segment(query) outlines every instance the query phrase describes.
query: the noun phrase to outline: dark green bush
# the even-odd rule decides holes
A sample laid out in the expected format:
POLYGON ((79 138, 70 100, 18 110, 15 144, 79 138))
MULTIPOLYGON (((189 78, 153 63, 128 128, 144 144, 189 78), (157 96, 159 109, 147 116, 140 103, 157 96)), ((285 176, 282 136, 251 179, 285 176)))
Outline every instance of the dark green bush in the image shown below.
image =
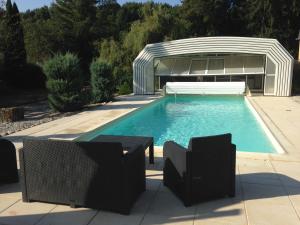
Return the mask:
POLYGON ((21 77, 23 78, 22 87, 26 89, 36 89, 45 88, 46 84, 46 77, 41 66, 40 66, 36 64, 30 63, 26 65, 23 76, 21 77))
POLYGON ((104 62, 98 61, 96 60, 91 63, 90 68, 91 77, 92 95, 93 101, 94 103, 103 102, 107 102, 113 99, 114 90, 115 88, 114 81, 112 73, 112 67, 108 64, 104 62))
POLYGON ((0 80, 4 80, 7 84, 23 89, 44 89, 46 84, 46 77, 43 71, 42 67, 38 66, 40 65, 30 63, 18 68, 15 68, 13 71, 6 68, 0 63, 0 80))
POLYGON ((117 87, 118 91, 119 96, 120 95, 124 95, 132 93, 132 90, 129 84, 127 83, 129 82, 124 82, 124 83, 120 85, 117 87))
POLYGON ((44 72, 47 77, 47 81, 46 85, 48 90, 48 98, 49 104, 53 109, 61 112, 74 111, 80 109, 83 105, 83 100, 82 96, 81 91, 83 87, 83 75, 80 66, 80 62, 77 56, 70 53, 63 55, 59 54, 55 56, 44 64, 44 72))

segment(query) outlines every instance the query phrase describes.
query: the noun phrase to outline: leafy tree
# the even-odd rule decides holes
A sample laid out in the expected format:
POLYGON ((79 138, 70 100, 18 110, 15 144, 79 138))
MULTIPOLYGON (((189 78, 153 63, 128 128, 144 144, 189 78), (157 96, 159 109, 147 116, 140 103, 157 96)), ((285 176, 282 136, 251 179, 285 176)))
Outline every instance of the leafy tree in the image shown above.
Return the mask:
POLYGON ((182 12, 183 18, 189 22, 189 27, 192 36, 213 36, 222 35, 226 34, 227 30, 228 11, 231 6, 232 1, 226 0, 183 0, 182 5, 182 12))
POLYGON ((115 4, 118 2, 115 0, 96 0, 97 4, 97 6, 101 6, 106 5, 115 4))
POLYGON ((48 91, 48 101, 51 108, 57 111, 64 112, 69 111, 73 111, 77 110, 81 108, 83 104, 83 97, 81 93, 83 86, 82 71, 80 67, 80 61, 76 55, 70 53, 66 53, 65 55, 60 54, 56 55, 52 58, 45 62, 44 67, 43 65, 44 72, 47 78, 47 82, 46 84, 48 91))
POLYGON ((4 0, 0 0, 0 81, 2 77, 1 76, 3 73, 4 65, 4 46, 5 36, 4 21, 5 9, 4 11, 5 4, 4 0))
POLYGON ((279 0, 277 1, 273 1, 272 5, 273 5, 274 28, 272 37, 277 39, 294 55, 296 55, 298 46, 298 41, 295 40, 298 34, 300 27, 300 2, 296 0, 279 0))
POLYGON ((32 63, 41 63, 53 55, 55 51, 59 47, 55 47, 55 46, 52 40, 55 40, 57 37, 55 33, 56 29, 57 28, 53 29, 54 26, 51 20, 50 12, 47 6, 41 8, 30 11, 28 11, 22 15, 22 22, 24 29, 24 39, 27 56, 28 61, 32 63))
POLYGON ((124 83, 120 85, 117 87, 118 91, 119 96, 120 95, 124 95, 132 93, 132 88, 129 84, 128 82, 124 82, 124 83))
POLYGON ((112 100, 114 91, 114 85, 112 73, 112 67, 108 64, 107 63, 97 60, 93 62, 92 63, 90 67, 91 77, 92 94, 93 100, 95 103, 102 102, 107 102, 111 100, 112 100))
MULTIPOLYGON (((5 12, 4 9, 4 1, 0 1, 0 66, 3 70, 4 56, 4 49, 5 45, 4 44, 5 40, 5 36, 4 21, 5 12)), ((1 76, 0 75, 0 80, 1 78, 1 76)), ((0 73, 2 74, 4 72, 0 73)))
POLYGON ((116 39, 118 38, 119 34, 119 29, 116 18, 119 10, 120 10, 120 6, 115 0, 112 0, 108 1, 102 1, 102 3, 98 5, 96 13, 95 29, 95 33, 97 34, 98 39, 104 39, 112 37, 116 39))
POLYGON ((128 32, 131 25, 133 21, 141 20, 143 16, 142 14, 142 10, 143 4, 141 3, 128 2, 128 3, 123 4, 121 8, 119 10, 116 16, 116 23, 118 27, 119 32, 126 31, 128 32))
POLYGON ((163 41, 169 33, 172 26, 172 18, 169 12, 169 6, 167 5, 155 4, 151 2, 144 4, 143 11, 144 20, 139 20, 132 23, 129 33, 125 36, 123 44, 125 49, 129 56, 128 58, 132 61, 144 47, 147 44, 163 41))
POLYGON ((6 11, 4 21, 5 36, 4 45, 4 62, 6 73, 6 78, 11 82, 16 84, 22 82, 22 71, 25 67, 27 62, 26 59, 26 52, 24 42, 24 38, 23 29, 19 12, 16 3, 12 4, 10 0, 8 0, 6 6, 6 11))
POLYGON ((126 83, 130 90, 131 87, 132 89, 132 67, 131 63, 125 63, 130 61, 127 61, 127 56, 125 51, 121 43, 115 41, 115 40, 109 39, 111 40, 106 40, 102 41, 101 45, 99 50, 100 54, 99 60, 108 64, 112 66, 112 72, 116 88, 119 89, 119 87, 126 83))
POLYGON ((248 27, 244 25, 247 24, 247 19, 245 15, 248 13, 247 8, 248 4, 247 1, 243 0, 232 0, 229 8, 227 12, 227 16, 226 27, 227 30, 226 35, 235 36, 249 36, 249 33, 247 28, 248 27))
POLYGON ((271 37, 273 36, 274 28, 274 16, 273 14, 274 4, 272 4, 272 0, 248 0, 248 27, 251 33, 259 37, 271 37))
POLYGON ((69 51, 77 54, 80 60, 82 67, 87 74, 88 72, 88 68, 93 56, 93 44, 94 36, 93 27, 96 16, 96 0, 57 0, 51 7, 52 28, 55 32, 56 38, 53 39, 55 48, 52 52, 67 52, 69 51))
POLYGON ((260 37, 267 38, 274 38, 279 40, 281 44, 289 50, 289 52, 295 55, 297 47, 297 41, 294 39, 297 37, 300 26, 299 22, 300 18, 300 2, 297 0, 256 0, 252 1, 248 0, 247 2, 248 6, 247 22, 250 34, 260 37))
POLYGON ((100 61, 111 65, 114 82, 117 90, 126 90, 131 89, 132 81, 132 62, 142 49, 148 44, 158 42, 191 37, 228 35, 276 38, 287 48, 289 52, 295 55, 298 50, 298 44, 296 40, 300 26, 300 0, 182 0, 182 4, 174 7, 167 4, 157 4, 152 2, 142 3, 127 3, 120 6, 116 0, 58 0, 49 7, 44 7, 23 13, 21 19, 16 7, 11 4, 11 0, 8 0, 7 13, 2 9, 0 0, 0 62, 1 60, 1 50, 4 54, 6 64, 19 71, 19 77, 23 77, 32 70, 37 74, 38 69, 32 65, 26 70, 19 69, 11 65, 26 65, 26 52, 28 62, 36 64, 44 61, 56 54, 70 52, 78 55, 86 80, 90 79, 90 63, 92 59, 99 56, 100 61), (22 24, 24 31, 24 39, 26 51, 22 50, 22 24))

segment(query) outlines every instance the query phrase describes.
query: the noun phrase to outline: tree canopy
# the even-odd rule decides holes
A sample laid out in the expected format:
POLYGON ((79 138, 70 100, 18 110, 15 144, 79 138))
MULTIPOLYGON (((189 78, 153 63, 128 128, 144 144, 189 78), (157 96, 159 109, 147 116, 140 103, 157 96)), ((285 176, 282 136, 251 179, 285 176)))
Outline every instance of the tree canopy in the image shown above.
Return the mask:
POLYGON ((16 81, 20 79, 22 80, 21 75, 22 77, 22 71, 26 67, 27 61, 27 57, 25 48, 24 39, 23 27, 22 27, 20 14, 16 3, 11 4, 11 0, 7 0, 6 7, 6 12, 3 19, 3 43, 4 63, 6 74, 4 78, 10 81, 16 81))
MULTIPOLYGON (((21 19, 15 4, 1 10, 0 4, 0 30, 6 30, 0 33, 0 39, 6 37, 12 41, 4 47, 0 45, 0 51, 6 52, 7 61, 13 59, 7 55, 18 51, 18 64, 24 63, 27 58, 30 63, 42 63, 56 54, 70 52, 78 56, 83 71, 88 80, 89 74, 89 66, 93 59, 98 57, 112 65, 114 75, 117 82, 128 82, 132 73, 132 63, 134 59, 146 44, 183 38, 207 36, 242 36, 276 38, 291 54, 296 55, 297 49, 296 37, 300 28, 300 0, 183 0, 180 5, 175 6, 150 2, 144 3, 128 3, 121 5, 115 0, 56 0, 52 5, 21 13, 21 19), (24 30, 24 41, 22 41, 22 34, 24 30), (9 22, 10 26, 3 26, 9 22)), ((6 4, 11 4, 10 0, 6 4)))

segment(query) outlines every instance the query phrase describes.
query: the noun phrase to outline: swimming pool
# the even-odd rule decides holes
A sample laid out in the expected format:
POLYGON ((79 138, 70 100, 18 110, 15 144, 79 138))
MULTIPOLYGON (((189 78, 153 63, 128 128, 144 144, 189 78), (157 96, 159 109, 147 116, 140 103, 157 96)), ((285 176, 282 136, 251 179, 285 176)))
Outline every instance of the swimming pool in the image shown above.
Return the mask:
POLYGON ((147 136, 154 136, 154 141, 156 146, 162 146, 165 141, 169 140, 173 140, 186 147, 191 137, 215 135, 225 133, 232 133, 233 143, 237 145, 237 151, 271 153, 275 153, 276 149, 259 122, 249 107, 244 96, 217 96, 177 95, 177 97, 173 96, 166 96, 146 106, 108 124, 100 127, 80 137, 78 140, 89 140, 101 134, 120 135, 147 136))

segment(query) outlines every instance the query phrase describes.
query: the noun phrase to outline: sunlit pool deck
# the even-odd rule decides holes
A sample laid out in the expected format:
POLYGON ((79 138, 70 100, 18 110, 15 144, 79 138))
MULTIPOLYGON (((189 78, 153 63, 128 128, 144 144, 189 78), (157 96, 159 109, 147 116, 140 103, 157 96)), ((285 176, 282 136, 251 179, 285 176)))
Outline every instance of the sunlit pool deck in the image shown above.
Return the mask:
MULTIPOLYGON (((167 189, 162 185, 162 152, 160 148, 155 148, 155 165, 147 165, 147 190, 138 200, 129 216, 123 216, 118 214, 81 208, 73 209, 68 206, 40 203, 22 203, 19 184, 7 185, 0 186, 0 224, 7 225, 54 225, 59 224, 82 225, 122 225, 155 224, 208 225, 267 225, 300 224, 300 113, 300 97, 271 97, 257 96, 248 98, 251 103, 286 152, 282 154, 246 153, 238 152, 237 157, 237 194, 235 198, 227 198, 200 204, 187 208, 167 189)), ((125 96, 120 98, 115 102, 71 116, 63 118, 10 135, 9 139, 13 141, 18 149, 22 146, 22 138, 27 137, 73 139, 88 131, 92 130, 156 99, 158 96, 125 96)))

